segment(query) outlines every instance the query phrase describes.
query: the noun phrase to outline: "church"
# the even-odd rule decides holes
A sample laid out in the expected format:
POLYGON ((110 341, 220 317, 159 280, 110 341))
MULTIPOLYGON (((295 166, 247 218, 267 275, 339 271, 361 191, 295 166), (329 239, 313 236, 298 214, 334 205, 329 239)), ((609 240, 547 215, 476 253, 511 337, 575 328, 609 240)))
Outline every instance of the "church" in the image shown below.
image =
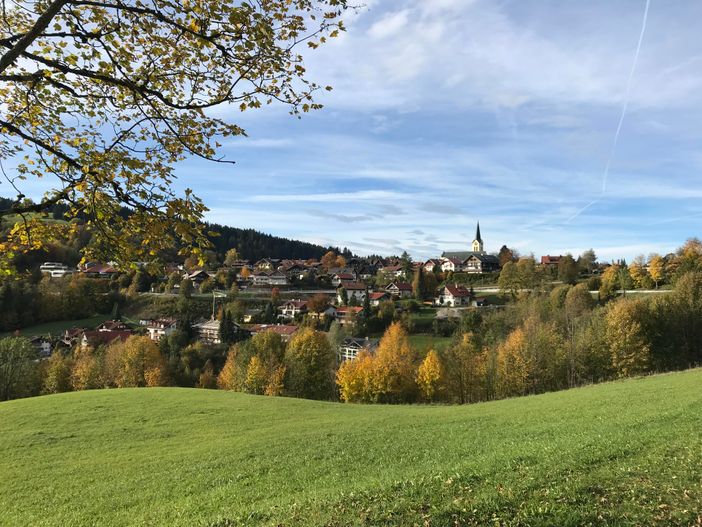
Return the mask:
MULTIPOLYGON (((472 251, 457 251, 451 252, 447 251, 442 254, 442 262, 447 262, 452 270, 457 272, 476 273, 486 273, 500 270, 499 260, 497 256, 488 254, 484 251, 484 244, 481 235, 479 221, 477 225, 475 238, 472 243, 472 251)), ((445 266, 442 265, 442 271, 445 266)))

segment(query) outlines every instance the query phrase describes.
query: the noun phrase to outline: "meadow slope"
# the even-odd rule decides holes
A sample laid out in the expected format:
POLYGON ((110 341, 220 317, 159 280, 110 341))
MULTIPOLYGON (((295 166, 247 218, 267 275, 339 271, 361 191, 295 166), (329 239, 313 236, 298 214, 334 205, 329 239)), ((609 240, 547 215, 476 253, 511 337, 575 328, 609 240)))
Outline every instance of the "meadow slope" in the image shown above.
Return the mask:
POLYGON ((0 526, 104 526, 149 525, 187 526, 278 525, 290 526, 401 525, 439 526, 456 525, 702 525, 702 370, 692 370, 518 399, 464 406, 362 406, 254 396, 226 392, 177 388, 133 389, 71 393, 0 403, 0 526))

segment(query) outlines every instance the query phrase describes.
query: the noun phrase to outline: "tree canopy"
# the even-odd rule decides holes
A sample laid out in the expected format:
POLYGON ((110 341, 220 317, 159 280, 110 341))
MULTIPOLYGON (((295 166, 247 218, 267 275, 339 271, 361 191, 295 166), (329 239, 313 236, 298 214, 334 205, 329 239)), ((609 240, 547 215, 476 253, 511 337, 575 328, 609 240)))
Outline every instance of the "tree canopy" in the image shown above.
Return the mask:
POLYGON ((175 163, 191 156, 228 163, 216 153, 222 138, 245 135, 244 128, 213 115, 212 109, 223 104, 245 111, 276 102, 289 106, 293 115, 322 107, 311 96, 322 87, 307 79, 300 44, 314 49, 344 28, 340 17, 346 8, 346 0, 237 1, 231 0, 3 0, 0 15, 0 97, 4 103, 0 113, 0 173, 16 194, 16 200, 0 216, 21 215, 0 247, 6 263, 17 252, 38 247, 77 228, 76 223, 47 223, 39 216, 58 203, 69 205, 68 217, 77 217, 95 234, 88 253, 126 262, 151 260, 163 249, 182 243, 184 251, 198 252, 207 241, 201 220, 207 207, 189 188, 178 196, 173 188, 175 163), (23 181, 43 178, 51 189, 37 203, 24 201, 23 181))

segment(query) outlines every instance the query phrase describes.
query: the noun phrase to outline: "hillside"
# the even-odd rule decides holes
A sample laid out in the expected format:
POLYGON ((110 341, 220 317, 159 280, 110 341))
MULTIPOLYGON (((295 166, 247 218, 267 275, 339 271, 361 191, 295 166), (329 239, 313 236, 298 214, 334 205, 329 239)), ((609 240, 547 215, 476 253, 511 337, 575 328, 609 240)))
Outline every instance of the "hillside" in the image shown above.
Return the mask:
POLYGON ((171 388, 81 392, 0 403, 0 525, 116 525, 228 526, 233 525, 559 525, 699 525, 702 506, 702 369, 530 397, 468 406, 364 406, 251 396, 227 392, 171 388))

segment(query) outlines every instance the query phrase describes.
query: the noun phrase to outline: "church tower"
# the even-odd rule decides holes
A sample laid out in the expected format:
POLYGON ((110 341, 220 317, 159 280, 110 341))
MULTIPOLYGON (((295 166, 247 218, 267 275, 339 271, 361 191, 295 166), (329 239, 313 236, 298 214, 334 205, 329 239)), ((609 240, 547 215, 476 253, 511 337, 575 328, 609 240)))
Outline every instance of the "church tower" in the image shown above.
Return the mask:
POLYGON ((480 230, 479 221, 477 224, 476 234, 475 238, 472 243, 472 250, 473 252, 482 253, 484 252, 483 247, 483 241, 481 237, 480 230))

